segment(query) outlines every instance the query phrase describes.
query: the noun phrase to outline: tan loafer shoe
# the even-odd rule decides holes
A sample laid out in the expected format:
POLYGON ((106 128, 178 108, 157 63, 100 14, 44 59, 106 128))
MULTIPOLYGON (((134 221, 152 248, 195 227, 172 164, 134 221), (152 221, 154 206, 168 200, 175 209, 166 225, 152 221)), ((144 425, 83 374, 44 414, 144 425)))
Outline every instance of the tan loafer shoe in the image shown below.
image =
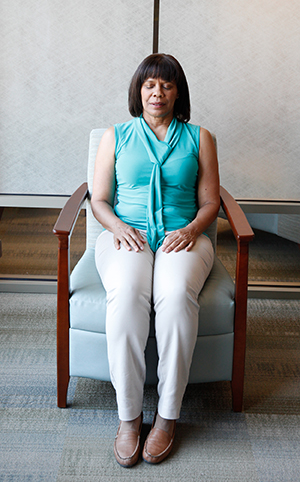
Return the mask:
POLYGON ((142 428, 142 423, 143 417, 141 413, 141 420, 140 425, 138 431, 132 430, 128 430, 120 432, 121 422, 120 422, 117 433, 114 443, 114 451, 115 457, 117 461, 122 467, 129 468, 135 465, 138 461, 140 453, 140 436, 142 428))
POLYGON ((143 459, 148 463, 153 464, 157 464, 161 462, 168 456, 172 449, 175 435, 176 421, 174 421, 174 425, 172 435, 165 431, 159 428, 152 428, 145 442, 142 455, 143 459))

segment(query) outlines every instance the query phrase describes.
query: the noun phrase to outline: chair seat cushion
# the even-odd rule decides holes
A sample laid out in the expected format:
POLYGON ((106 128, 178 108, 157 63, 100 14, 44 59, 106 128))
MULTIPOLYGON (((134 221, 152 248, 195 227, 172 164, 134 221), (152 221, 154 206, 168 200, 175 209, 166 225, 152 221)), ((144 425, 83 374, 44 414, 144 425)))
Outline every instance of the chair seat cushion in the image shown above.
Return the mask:
MULTIPOLYGON (((92 248, 88 248, 75 267, 71 275, 70 286, 70 326, 75 329, 98 333, 105 333, 106 303, 106 294, 97 271, 94 258, 96 251, 92 248)), ((211 272, 200 294, 199 299, 200 308, 199 317, 199 325, 198 336, 217 335, 229 333, 233 332, 234 316, 234 283, 225 268, 217 257, 215 256, 214 264, 211 272)), ((150 337, 154 335, 154 314, 152 313, 151 320, 150 337)))

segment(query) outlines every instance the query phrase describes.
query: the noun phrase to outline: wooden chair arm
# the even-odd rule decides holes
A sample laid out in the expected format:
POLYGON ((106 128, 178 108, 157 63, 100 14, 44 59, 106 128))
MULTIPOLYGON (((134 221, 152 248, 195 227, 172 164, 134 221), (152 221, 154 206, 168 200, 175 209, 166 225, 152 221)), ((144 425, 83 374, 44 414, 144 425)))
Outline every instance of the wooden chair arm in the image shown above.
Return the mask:
POLYGON ((58 261, 57 284, 57 356, 58 406, 62 408, 66 406, 67 392, 69 380, 69 293, 70 261, 69 250, 70 238, 82 205, 88 194, 88 187, 87 183, 83 183, 74 193, 67 202, 62 210, 54 227, 52 232, 58 237, 58 261))
POLYGON ((244 213, 241 208, 232 196, 221 186, 220 187, 221 205, 225 213, 230 225, 234 235, 237 241, 245 242, 249 243, 254 237, 254 234, 252 230, 244 213))
POLYGON ((55 224, 53 229, 53 233, 57 236, 61 235, 65 235, 69 236, 71 234, 74 227, 82 205, 84 201, 88 195, 88 186, 86 182, 85 182, 75 191, 66 203, 61 212, 55 224))
POLYGON ((248 270, 249 242, 254 238, 254 234, 243 211, 231 195, 222 187, 220 188, 221 205, 225 213, 237 242, 236 274, 235 281, 235 308, 234 347, 233 368, 232 377, 233 411, 242 411, 245 361, 246 341, 247 305, 248 287, 248 270))

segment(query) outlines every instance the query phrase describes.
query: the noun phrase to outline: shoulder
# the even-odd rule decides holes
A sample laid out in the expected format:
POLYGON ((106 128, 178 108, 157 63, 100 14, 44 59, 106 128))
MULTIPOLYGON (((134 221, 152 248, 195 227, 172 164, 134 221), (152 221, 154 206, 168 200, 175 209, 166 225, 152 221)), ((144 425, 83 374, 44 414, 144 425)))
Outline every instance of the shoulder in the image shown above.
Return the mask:
POLYGON ((115 137, 114 128, 113 126, 109 128, 103 133, 103 134, 101 138, 100 143, 98 148, 97 157, 103 153, 105 153, 114 152, 115 146, 115 137))
POLYGON ((103 135, 101 141, 106 142, 114 142, 115 140, 115 133, 114 126, 112 126, 106 130, 103 135))
POLYGON ((183 123, 183 128, 188 131, 192 134, 197 135, 199 136, 200 126, 198 125, 193 124, 188 122, 189 123, 183 123))
POLYGON ((101 139, 101 145, 110 146, 114 145, 113 146, 120 141, 120 139, 124 138, 132 128, 133 121, 129 121, 124 123, 119 123, 115 124, 107 129, 104 133, 101 139))
POLYGON ((113 126, 114 130, 115 140, 116 156, 118 157, 122 148, 127 142, 135 129, 135 124, 136 120, 135 118, 131 120, 124 123, 120 123, 116 124, 113 126))
POLYGON ((115 135, 120 135, 128 133, 134 129, 135 123, 136 122, 135 118, 123 123, 118 123, 113 126, 115 133, 115 135))
POLYGON ((199 158, 199 162, 203 169, 206 165, 210 169, 218 171, 218 163, 216 147, 212 134, 205 128, 201 128, 200 133, 200 141, 199 158))
POLYGON ((215 149, 215 137, 206 129, 202 127, 201 126, 200 133, 200 149, 215 149))
MULTIPOLYGON (((194 147, 195 151, 195 155, 198 155, 199 150, 200 138, 200 126, 189 123, 182 123, 182 138, 185 142, 190 141, 194 147)), ((189 145, 191 144, 186 144, 189 145)))
POLYGON ((212 139, 212 135, 206 128, 202 127, 200 129, 200 135, 201 139, 205 140, 212 139))

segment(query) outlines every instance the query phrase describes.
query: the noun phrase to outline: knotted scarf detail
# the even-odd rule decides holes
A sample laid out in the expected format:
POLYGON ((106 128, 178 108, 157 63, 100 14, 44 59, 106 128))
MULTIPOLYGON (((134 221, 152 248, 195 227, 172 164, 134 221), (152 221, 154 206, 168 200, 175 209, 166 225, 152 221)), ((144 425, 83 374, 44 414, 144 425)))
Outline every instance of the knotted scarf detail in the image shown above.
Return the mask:
POLYGON ((161 168, 163 164, 168 158, 179 140, 182 130, 182 124, 174 117, 168 128, 164 141, 159 141, 142 116, 136 119, 136 125, 138 134, 146 149, 153 166, 150 180, 148 201, 147 206, 147 239, 151 249, 155 251, 160 247, 163 242, 165 235, 165 230, 163 216, 163 206, 161 182, 162 175, 161 168))

